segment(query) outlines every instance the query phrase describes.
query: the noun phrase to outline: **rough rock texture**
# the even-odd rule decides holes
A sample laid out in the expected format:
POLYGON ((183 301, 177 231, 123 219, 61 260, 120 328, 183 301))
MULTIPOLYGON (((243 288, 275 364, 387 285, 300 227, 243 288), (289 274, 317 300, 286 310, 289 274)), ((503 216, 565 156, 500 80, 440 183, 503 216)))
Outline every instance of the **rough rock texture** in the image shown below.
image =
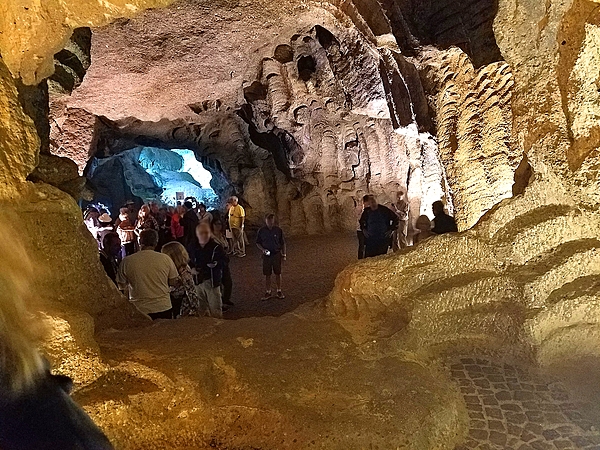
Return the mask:
MULTIPOLYGON (((499 0, 493 33, 508 67, 470 48, 462 47, 476 62, 477 72, 460 51, 451 49, 424 62, 449 64, 444 78, 428 77, 415 47, 415 64, 435 88, 424 92, 436 112, 434 123, 448 168, 448 184, 454 188, 463 227, 478 214, 468 209, 470 198, 485 212, 494 202, 492 195, 483 192, 483 176, 506 197, 510 177, 501 165, 515 168, 523 152, 534 176, 522 193, 495 206, 467 233, 436 237, 398 255, 369 260, 348 268, 340 275, 324 310, 226 323, 197 320, 155 324, 150 329, 103 333, 100 354, 92 338, 92 322, 105 328, 128 316, 127 305, 101 273, 91 237, 85 233, 75 201, 55 187, 25 181, 37 165, 39 144, 34 122, 20 106, 17 88, 3 61, 0 65, 0 169, 2 220, 18 222, 30 252, 51 275, 33 281, 47 300, 55 339, 48 348, 63 370, 76 376, 82 386, 78 397, 118 444, 128 448, 170 447, 347 448, 357 442, 362 447, 451 448, 462 439, 501 446, 510 439, 534 442, 521 430, 507 428, 508 436, 492 435, 490 415, 472 419, 467 439, 466 416, 480 400, 467 393, 461 401, 451 379, 431 357, 460 352, 465 382, 494 383, 506 377, 493 364, 463 362, 465 354, 491 353, 548 368, 565 362, 592 376, 581 360, 598 360, 600 304, 598 294, 600 218, 596 139, 597 77, 600 72, 593 1, 552 2, 499 0), (438 95, 434 84, 458 102, 438 95), (456 154, 465 169, 453 166, 456 154), (504 163, 489 166, 489 157, 504 163)), ((114 84, 94 103, 116 142, 123 147, 140 136, 154 141, 199 143, 195 148, 233 188, 279 202, 264 182, 290 188, 290 201, 301 192, 298 210, 322 218, 323 191, 347 177, 357 147, 369 149, 369 159, 386 160, 386 152, 403 146, 372 146, 361 138, 371 132, 383 141, 397 144, 430 128, 414 109, 407 124, 407 104, 428 110, 417 101, 407 103, 399 78, 409 74, 393 40, 404 32, 403 46, 428 36, 418 33, 419 17, 404 21, 401 9, 358 0, 325 4, 259 2, 247 3, 182 3, 164 11, 165 21, 148 34, 131 32, 161 13, 156 11, 128 23, 122 22, 100 33, 100 42, 121 42, 111 57, 118 65, 102 64, 93 78, 93 65, 73 101, 86 103, 85 86, 108 79, 111 66, 122 68, 128 83, 114 84), (351 44, 364 47, 341 62, 366 67, 360 82, 336 60, 337 52, 353 48, 351 44), (188 42, 186 33, 160 35, 161 25, 172 32, 186 15, 196 26, 188 42), (291 143, 290 135, 303 151, 289 152, 287 175, 275 150, 291 143), (318 171, 306 151, 315 141, 329 169, 318 171), (222 146, 235 163, 219 167, 208 151, 222 146), (127 57, 137 43, 159 62, 127 57), (303 195, 302 183, 319 186, 314 197, 303 195), (183 70, 159 58, 173 53, 183 70), (250 137, 274 141, 262 149, 250 137), (176 72, 187 84, 168 83, 176 72), (122 98, 121 110, 111 110, 114 100, 122 98), (213 59, 196 57, 200 47, 213 59), (199 59, 205 72, 192 71, 199 59)), ((28 30, 13 26, 14 4, 2 4, 0 51, 13 72, 30 83, 43 74, 71 28, 82 24, 81 16, 65 14, 72 5, 63 2, 49 7, 28 30)), ((473 21, 462 28, 476 38, 479 20, 467 14, 479 8, 487 18, 488 2, 439 2, 455 15, 440 17, 443 25, 464 17, 473 21)), ((77 2, 90 9, 89 25, 102 24, 120 12, 105 3, 77 2)), ((399 173, 439 162, 415 144, 417 151, 393 169, 399 173)), ((571 448, 590 448, 598 434, 575 431, 571 448)), ((544 425, 576 423, 560 409, 544 417, 544 425)), ((545 441, 555 441, 557 430, 537 426, 545 441)), ((535 420, 519 412, 502 416, 523 423, 535 420)), ((429 42, 444 47, 442 29, 429 42)), ((444 191, 440 169, 433 184, 444 191)), ((497 392, 530 392, 520 387, 497 392)), ((21 14, 38 15, 39 7, 21 14)), ((518 177, 529 172, 524 162, 518 177)))
MULTIPOLYGON (((152 11, 93 32, 91 52, 93 62, 79 88, 51 103, 53 153, 73 158, 82 170, 91 154, 107 156, 140 145, 193 149, 213 174, 213 187, 223 198, 235 192, 247 207, 251 221, 260 222, 264 212, 276 212, 285 228, 295 234, 328 232, 356 227, 355 207, 366 192, 378 193, 382 204, 391 201, 400 187, 408 190, 413 220, 422 213, 430 214, 431 202, 444 198, 450 211, 456 213, 461 229, 470 227, 494 204, 510 195, 519 152, 511 139, 510 70, 500 62, 474 70, 468 57, 452 49, 445 56, 418 55, 411 59, 402 54, 395 39, 403 31, 396 26, 403 10, 388 14, 361 1, 319 6, 290 2, 287 9, 263 1, 249 4, 211 3, 219 28, 204 13, 206 6, 202 0, 181 0, 165 10, 152 11), (481 118, 481 127, 467 126, 474 117, 481 118), (471 173, 472 159, 482 168, 471 173), (452 183, 447 181, 446 171, 453 171, 452 183), (435 127, 429 106, 437 113, 435 127), (210 57, 197 58, 198 49, 210 57), (436 129, 441 148, 432 136, 436 129)), ((70 43, 80 67, 87 65, 81 42, 70 43)), ((471 53, 479 65, 498 59, 481 53, 486 46, 471 53)), ((473 43, 483 36, 494 41, 490 30, 472 35, 473 43)), ((64 72, 64 62, 57 58, 57 68, 64 72)), ((485 18, 494 9, 485 3, 485 18)), ((466 11, 482 7, 469 3, 466 11)))
MULTIPOLYGON (((79 181, 76 169, 71 161, 65 160, 56 161, 54 157, 47 155, 38 156, 39 142, 34 123, 24 112, 19 103, 17 88, 5 65, 0 60, 0 176, 2 180, 0 194, 3 221, 8 224, 18 224, 18 234, 3 237, 3 239, 21 239, 36 268, 36 278, 30 281, 31 288, 37 294, 44 309, 57 318, 68 316, 87 316, 88 325, 79 331, 89 340, 95 324, 100 327, 116 327, 135 322, 135 318, 139 316, 102 273, 93 239, 81 221, 81 213, 74 199, 66 193, 49 184, 54 184, 67 191, 74 189, 79 181), (41 165, 34 170, 39 160, 50 160, 55 162, 41 165), (34 184, 26 179, 29 175, 40 182, 34 184)), ((62 359, 57 357, 56 362, 61 363, 62 359)))
POLYGON ((434 93, 433 106, 436 110, 438 143, 440 158, 445 169, 452 196, 455 215, 462 229, 471 228, 483 214, 504 198, 511 198, 517 165, 523 156, 512 135, 511 93, 514 82, 509 66, 505 63, 494 63, 475 69, 467 55, 459 49, 455 48, 447 51, 429 49, 425 51, 421 64, 423 78, 427 80, 426 91, 434 93))
POLYGON ((36 2, 32 1, 8 0, 0 5, 0 52, 6 65, 15 77, 21 77, 26 84, 35 84, 54 73, 53 55, 63 49, 73 30, 78 27, 93 25, 100 26, 120 17, 132 16, 144 8, 166 6, 171 0, 116 0, 109 3, 81 2, 77 0, 36 2))

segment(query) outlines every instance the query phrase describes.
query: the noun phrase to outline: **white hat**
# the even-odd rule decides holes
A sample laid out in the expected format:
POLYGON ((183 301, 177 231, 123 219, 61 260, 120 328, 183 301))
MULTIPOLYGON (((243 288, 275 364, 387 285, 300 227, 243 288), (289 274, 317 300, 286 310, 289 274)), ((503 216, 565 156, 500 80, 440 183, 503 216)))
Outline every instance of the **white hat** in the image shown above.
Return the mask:
POLYGON ((99 216, 98 220, 99 222, 108 223, 112 222, 112 219, 110 215, 106 213, 105 213, 100 216, 99 216))

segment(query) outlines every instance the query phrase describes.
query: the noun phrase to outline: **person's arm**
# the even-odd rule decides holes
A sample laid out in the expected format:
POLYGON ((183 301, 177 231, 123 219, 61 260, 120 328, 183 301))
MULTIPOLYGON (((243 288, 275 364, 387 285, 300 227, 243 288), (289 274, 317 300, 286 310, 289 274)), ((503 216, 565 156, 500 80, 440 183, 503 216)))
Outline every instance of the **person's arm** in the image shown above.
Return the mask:
POLYGON ((128 281, 125 272, 125 268, 126 264, 124 260, 119 266, 117 273, 116 279, 118 288, 121 291, 126 295, 129 293, 127 293, 128 285, 128 281))
POLYGON ((181 285, 181 281, 178 270, 177 269, 173 261, 169 258, 169 267, 168 282, 169 286, 176 287, 180 286, 181 285))
POLYGON ((287 247, 284 234, 282 229, 281 234, 282 252, 283 259, 286 260, 287 256, 287 247))
POLYGON ((390 227, 390 231, 393 231, 397 229, 399 225, 399 218, 397 214, 396 214, 388 208, 389 213, 390 227))
POLYGON ((359 220, 359 224, 362 231, 365 232, 367 227, 367 220, 368 214, 366 209, 364 209, 359 220))
POLYGON ((264 254, 266 251, 267 250, 263 247, 262 232, 261 234, 262 229, 259 229, 256 239, 256 245, 259 250, 264 254))

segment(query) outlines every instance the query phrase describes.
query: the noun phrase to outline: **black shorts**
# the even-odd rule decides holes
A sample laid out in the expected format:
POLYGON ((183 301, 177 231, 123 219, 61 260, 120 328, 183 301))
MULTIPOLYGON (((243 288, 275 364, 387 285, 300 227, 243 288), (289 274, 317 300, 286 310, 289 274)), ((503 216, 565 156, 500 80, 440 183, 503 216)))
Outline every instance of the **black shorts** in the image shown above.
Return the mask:
POLYGON ((276 275, 280 275, 282 270, 282 257, 281 253, 276 253, 269 256, 263 255, 263 273, 266 277, 274 273, 276 275))

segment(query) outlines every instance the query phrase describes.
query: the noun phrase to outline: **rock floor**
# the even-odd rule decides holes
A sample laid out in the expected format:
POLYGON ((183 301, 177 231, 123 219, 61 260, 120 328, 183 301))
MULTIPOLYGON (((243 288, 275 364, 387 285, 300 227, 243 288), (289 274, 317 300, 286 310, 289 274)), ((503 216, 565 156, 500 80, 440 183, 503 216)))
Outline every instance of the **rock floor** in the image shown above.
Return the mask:
POLYGON ((551 450, 558 449, 600 449, 600 434, 591 421, 580 413, 580 407, 572 402, 566 388, 557 380, 528 369, 488 359, 465 357, 451 361, 450 366, 452 377, 459 386, 467 406, 470 423, 469 436, 463 445, 457 446, 455 450, 478 449, 551 450))
POLYGON ((272 299, 267 301, 260 301, 265 292, 260 253, 254 244, 254 238, 250 238, 250 243, 247 247, 247 256, 243 258, 232 257, 231 264, 233 283, 233 291, 232 300, 235 306, 225 313, 225 319, 234 319, 265 316, 279 316, 296 309, 299 305, 326 297, 333 289, 335 278, 340 271, 350 264, 357 261, 357 237, 351 234, 297 237, 287 238, 288 258, 283 267, 283 290, 286 296, 285 300, 272 299))

